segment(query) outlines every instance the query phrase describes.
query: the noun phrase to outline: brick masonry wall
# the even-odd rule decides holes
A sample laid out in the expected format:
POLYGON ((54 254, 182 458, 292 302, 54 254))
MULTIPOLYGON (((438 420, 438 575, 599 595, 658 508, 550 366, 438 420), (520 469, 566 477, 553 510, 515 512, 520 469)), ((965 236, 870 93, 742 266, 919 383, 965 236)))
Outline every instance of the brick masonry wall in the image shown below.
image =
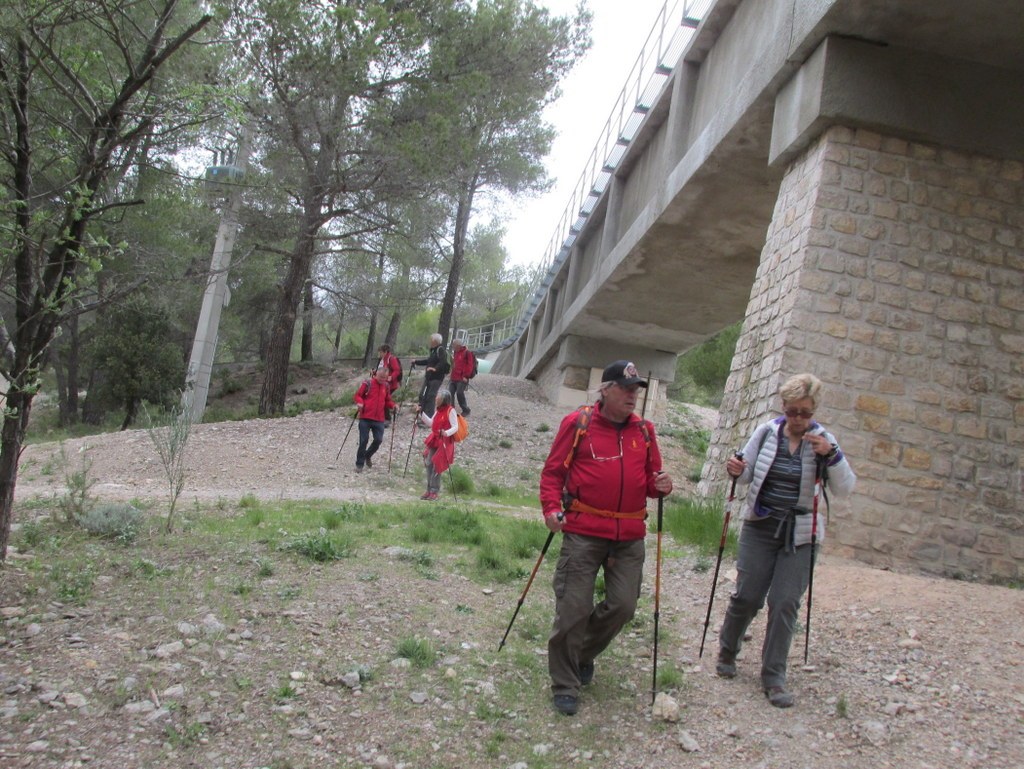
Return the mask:
POLYGON ((818 418, 836 435, 860 479, 852 498, 832 500, 828 548, 876 565, 910 566, 927 572, 1011 581, 1024 579, 1024 165, 842 127, 832 127, 789 168, 782 183, 701 485, 702 493, 725 492, 724 461, 760 422, 778 413, 777 387, 791 374, 810 370, 826 383, 818 418))

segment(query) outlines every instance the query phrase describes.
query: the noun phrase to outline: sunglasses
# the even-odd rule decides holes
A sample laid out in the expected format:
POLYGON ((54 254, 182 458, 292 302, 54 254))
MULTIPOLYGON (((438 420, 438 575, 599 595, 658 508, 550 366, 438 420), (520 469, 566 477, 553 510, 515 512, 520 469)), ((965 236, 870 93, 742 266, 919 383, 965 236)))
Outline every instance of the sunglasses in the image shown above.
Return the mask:
POLYGON ((789 418, 798 418, 808 419, 814 416, 814 412, 807 409, 793 409, 785 409, 783 413, 789 418))

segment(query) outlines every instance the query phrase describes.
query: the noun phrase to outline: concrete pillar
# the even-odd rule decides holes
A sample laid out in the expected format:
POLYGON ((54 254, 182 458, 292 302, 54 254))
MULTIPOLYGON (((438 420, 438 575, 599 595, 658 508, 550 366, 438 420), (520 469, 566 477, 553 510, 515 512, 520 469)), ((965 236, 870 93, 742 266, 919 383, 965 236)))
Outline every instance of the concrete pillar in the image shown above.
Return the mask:
MULTIPOLYGON (((239 225, 238 221, 242 200, 242 188, 237 184, 230 192, 224 208, 215 241, 207 284, 204 295, 182 396, 182 408, 191 410, 191 421, 198 423, 202 421, 207 401, 219 331, 219 322, 222 310, 228 303, 230 294, 227 279, 233 248, 239 225)), ((250 151, 247 133, 243 132, 233 165, 245 172, 250 151)))
POLYGON ((808 370, 824 380, 826 393, 817 417, 836 434, 860 478, 853 499, 832 501, 828 548, 877 565, 908 563, 924 570, 1020 581, 1024 576, 1024 292, 1024 222, 1019 213, 1024 196, 1024 163, 844 126, 832 126, 811 143, 788 166, 776 204, 701 485, 702 493, 725 493, 724 462, 759 423, 779 413, 778 387, 790 375, 808 370))
MULTIPOLYGON (((652 419, 662 413, 667 394, 668 385, 674 380, 676 356, 667 352, 605 340, 569 335, 561 340, 557 352, 542 365, 536 377, 539 387, 548 399, 560 406, 575 407, 593 400, 604 367, 615 360, 622 359, 632 361, 642 376, 652 378, 645 415, 652 419)), ((638 412, 643 406, 642 399, 638 404, 638 412)))

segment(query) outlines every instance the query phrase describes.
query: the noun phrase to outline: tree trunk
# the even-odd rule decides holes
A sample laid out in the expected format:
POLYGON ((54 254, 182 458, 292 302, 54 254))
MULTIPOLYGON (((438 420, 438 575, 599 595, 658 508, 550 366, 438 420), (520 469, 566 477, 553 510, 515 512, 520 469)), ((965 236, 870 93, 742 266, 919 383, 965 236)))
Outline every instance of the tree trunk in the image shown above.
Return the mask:
POLYGON ((364 350, 363 363, 363 367, 367 368, 371 366, 375 358, 375 342, 378 312, 375 306, 371 311, 366 343, 364 350))
POLYGON ((120 428, 120 431, 126 431, 133 423, 138 411, 139 399, 134 397, 127 399, 126 406, 126 412, 125 417, 120 428))
POLYGON ((286 276, 281 288, 267 346, 265 371, 258 410, 260 417, 284 413, 287 388, 288 368, 298 309, 304 287, 309 277, 319 225, 319 212, 323 206, 314 203, 307 211, 305 222, 290 259, 286 276))
POLYGON ((33 397, 12 382, 7 395, 5 414, 0 432, 0 562, 5 561, 6 557, 13 512, 14 495, 17 479, 19 460, 23 445, 33 397))
POLYGON ((300 359, 303 362, 310 362, 313 358, 313 326, 315 305, 313 291, 312 282, 307 280, 303 292, 303 316, 300 359))
POLYGON ((341 339, 344 326, 344 311, 343 309, 339 317, 334 339, 334 343, 333 345, 334 351, 333 360, 336 361, 339 356, 341 339))
POLYGON ((401 321, 401 311, 396 308, 392 314, 385 337, 385 342, 394 353, 396 349, 396 345, 401 321))
POLYGON ((464 261, 466 240, 476 182, 467 185, 459 200, 456 213, 453 237, 452 260, 438 324, 438 331, 442 336, 444 345, 449 342, 448 336, 454 317, 456 299, 458 295, 462 268, 464 261))

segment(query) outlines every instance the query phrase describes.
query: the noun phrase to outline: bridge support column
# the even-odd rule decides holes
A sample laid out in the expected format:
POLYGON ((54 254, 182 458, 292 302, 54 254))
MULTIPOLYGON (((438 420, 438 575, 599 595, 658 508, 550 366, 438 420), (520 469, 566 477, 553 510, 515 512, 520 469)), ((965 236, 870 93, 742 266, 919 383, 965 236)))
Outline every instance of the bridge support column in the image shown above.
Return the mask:
POLYGON ((779 413, 778 387, 791 375, 808 370, 823 379, 826 391, 817 417, 836 434, 860 478, 853 500, 832 505, 829 548, 880 565, 911 562, 928 571, 965 573, 1003 580, 1024 579, 1024 328, 1024 220, 1019 213, 1024 194, 1024 163, 894 137, 865 129, 830 126, 788 165, 762 254, 702 482, 704 492, 724 489, 724 462, 759 423, 779 413))
MULTIPOLYGON (((641 376, 650 377, 649 400, 644 413, 647 418, 654 419, 662 412, 667 395, 668 386, 674 379, 676 354, 611 341, 569 335, 562 340, 556 353, 541 368, 536 378, 539 386, 549 400, 562 407, 573 408, 594 400, 604 367, 615 360, 630 360, 635 364, 641 376)), ((637 405, 638 413, 643 407, 643 398, 637 405)))

